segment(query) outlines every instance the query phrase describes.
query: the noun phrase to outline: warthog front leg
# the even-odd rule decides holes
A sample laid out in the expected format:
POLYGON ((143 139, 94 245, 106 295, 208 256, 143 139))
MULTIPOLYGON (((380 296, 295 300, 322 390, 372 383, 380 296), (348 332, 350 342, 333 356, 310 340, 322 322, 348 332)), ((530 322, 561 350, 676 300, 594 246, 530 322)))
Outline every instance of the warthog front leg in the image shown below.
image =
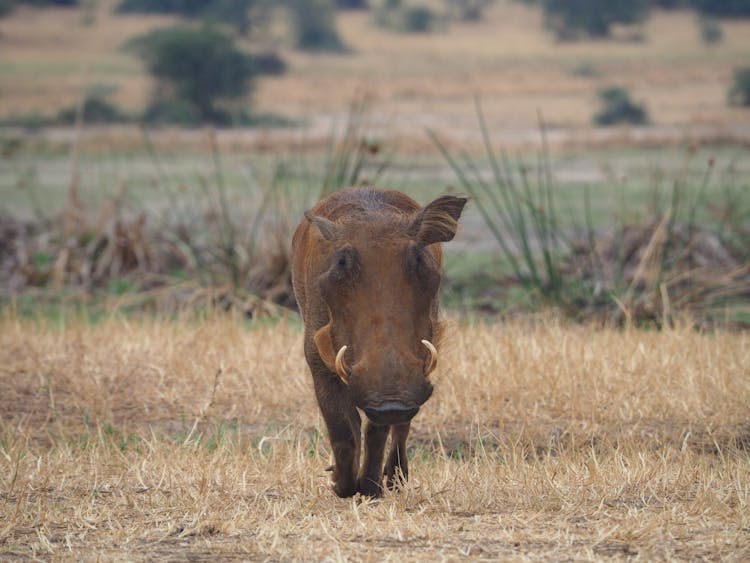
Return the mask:
POLYGON ((334 412, 320 405, 325 420, 334 457, 334 463, 332 479, 332 488, 339 497, 350 497, 357 493, 356 471, 359 464, 360 432, 360 422, 359 415, 353 407, 350 412, 343 411, 350 416, 343 415, 342 411, 334 412))
POLYGON ((406 442, 410 429, 410 423, 403 424, 391 427, 391 444, 390 451, 385 466, 384 471, 387 481, 388 488, 394 488, 399 479, 407 480, 408 474, 408 465, 406 453, 406 442))
POLYGON ((382 464, 385 445, 388 436, 389 426, 380 426, 372 424, 369 420, 366 420, 365 427, 363 449, 363 458, 358 480, 358 491, 364 495, 375 497, 379 497, 382 493, 382 464))

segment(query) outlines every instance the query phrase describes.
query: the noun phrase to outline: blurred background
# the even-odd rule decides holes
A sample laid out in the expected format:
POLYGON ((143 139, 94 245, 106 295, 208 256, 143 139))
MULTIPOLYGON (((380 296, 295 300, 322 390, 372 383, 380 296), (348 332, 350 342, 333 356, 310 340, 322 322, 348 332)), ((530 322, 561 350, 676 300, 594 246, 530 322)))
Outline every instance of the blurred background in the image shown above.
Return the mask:
POLYGON ((456 241, 448 245, 443 302, 450 309, 471 317, 552 314, 576 320, 661 327, 683 318, 698 326, 750 327, 750 0, 516 0, 0 0, 0 304, 27 314, 57 315, 70 309, 96 315, 115 310, 137 313, 223 308, 252 317, 278 317, 294 307, 288 263, 290 237, 305 208, 330 191, 350 185, 371 184, 405 191, 423 204, 445 191, 469 194, 472 200, 456 241))

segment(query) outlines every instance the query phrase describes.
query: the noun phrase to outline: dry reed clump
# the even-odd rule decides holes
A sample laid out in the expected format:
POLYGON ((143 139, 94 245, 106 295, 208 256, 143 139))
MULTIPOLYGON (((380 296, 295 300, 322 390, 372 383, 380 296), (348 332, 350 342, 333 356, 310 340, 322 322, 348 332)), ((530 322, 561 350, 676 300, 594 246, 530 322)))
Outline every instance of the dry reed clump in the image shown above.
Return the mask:
POLYGON ((556 323, 452 326, 435 377, 436 393, 416 419, 410 445, 412 480, 380 501, 337 499, 328 488, 326 468, 330 454, 302 356, 301 330, 294 322, 249 325, 227 317, 185 321, 108 318, 94 325, 72 320, 63 323, 23 320, 7 310, 0 322, 0 556, 28 558, 291 559, 564 559, 639 558, 646 559, 747 559, 750 555, 749 470, 750 343, 748 333, 701 333, 679 327, 661 332, 599 330, 556 323))
MULTIPOLYGON (((0 215, 0 297, 10 297, 41 288, 59 290, 64 288, 90 295, 94 292, 116 294, 119 287, 133 293, 130 305, 174 312, 188 307, 238 309, 250 316, 274 310, 273 303, 294 308, 288 248, 291 230, 289 213, 282 211, 277 202, 260 201, 261 211, 239 219, 230 213, 228 201, 207 206, 176 204, 162 213, 134 208, 124 202, 124 186, 117 196, 107 201, 97 210, 80 202, 73 188, 62 213, 54 217, 23 220, 9 215, 0 215), (263 210, 270 208, 274 211, 265 217, 263 210)), ((218 199, 225 196, 217 187, 218 199)))
POLYGON ((628 224, 619 229, 611 229, 595 239, 578 240, 559 268, 562 274, 598 289, 599 294, 620 294, 618 315, 626 317, 630 321, 654 321, 659 324, 672 322, 673 313, 690 311, 696 318, 696 322, 708 322, 714 312, 732 302, 738 307, 750 297, 750 264, 745 244, 750 242, 750 233, 746 225, 737 225, 730 236, 723 236, 715 230, 690 223, 668 224, 667 217, 638 224, 628 224))

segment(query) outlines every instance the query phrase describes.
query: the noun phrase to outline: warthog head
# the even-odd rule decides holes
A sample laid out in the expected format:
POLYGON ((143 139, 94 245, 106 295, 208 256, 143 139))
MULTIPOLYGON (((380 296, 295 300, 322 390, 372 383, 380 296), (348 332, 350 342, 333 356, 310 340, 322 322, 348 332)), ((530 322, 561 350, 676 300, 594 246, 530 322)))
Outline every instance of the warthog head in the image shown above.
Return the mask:
POLYGON ((327 307, 330 321, 315 333, 314 340, 323 360, 347 384, 352 402, 375 424, 392 425, 409 421, 433 392, 428 377, 437 364, 437 352, 434 343, 440 337, 437 316, 437 295, 441 278, 441 249, 437 243, 452 240, 466 199, 445 195, 413 214, 375 213, 354 213, 335 222, 312 213, 306 215, 325 242, 326 268, 315 282, 327 307))

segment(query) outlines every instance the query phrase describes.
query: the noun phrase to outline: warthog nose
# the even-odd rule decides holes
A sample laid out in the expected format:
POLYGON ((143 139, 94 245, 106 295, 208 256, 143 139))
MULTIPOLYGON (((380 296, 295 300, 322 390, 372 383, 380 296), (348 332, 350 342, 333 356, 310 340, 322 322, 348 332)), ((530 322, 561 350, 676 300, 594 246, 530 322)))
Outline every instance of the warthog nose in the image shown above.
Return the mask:
POLYGON ((402 424, 409 421, 416 415, 419 410, 419 406, 412 405, 408 405, 398 401, 386 401, 376 406, 367 407, 363 408, 369 420, 376 425, 385 425, 402 424))

